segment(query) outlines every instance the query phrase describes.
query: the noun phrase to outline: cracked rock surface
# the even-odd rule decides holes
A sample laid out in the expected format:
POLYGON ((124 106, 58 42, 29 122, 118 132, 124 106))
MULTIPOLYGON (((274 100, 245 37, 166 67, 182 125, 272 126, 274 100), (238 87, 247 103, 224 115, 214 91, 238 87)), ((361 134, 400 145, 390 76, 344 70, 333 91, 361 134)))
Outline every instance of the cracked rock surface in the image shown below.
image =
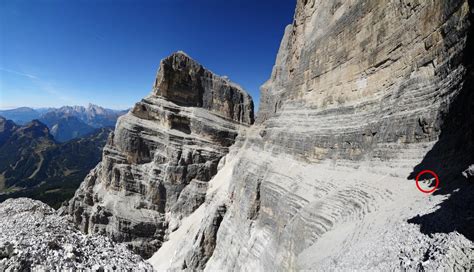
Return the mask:
POLYGON ((60 271, 69 270, 116 271, 132 270, 137 271, 153 271, 152 267, 139 256, 133 253, 123 245, 116 244, 108 238, 100 235, 85 235, 75 228, 73 224, 64 217, 58 215, 53 209, 42 202, 25 198, 9 199, 0 204, 0 271, 60 271))

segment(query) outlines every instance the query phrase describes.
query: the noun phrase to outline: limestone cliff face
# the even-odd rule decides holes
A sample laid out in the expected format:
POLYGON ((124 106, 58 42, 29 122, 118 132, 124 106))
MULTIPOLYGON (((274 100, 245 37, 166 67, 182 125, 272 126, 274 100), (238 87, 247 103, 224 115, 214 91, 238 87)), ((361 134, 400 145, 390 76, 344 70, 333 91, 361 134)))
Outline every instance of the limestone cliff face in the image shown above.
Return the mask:
POLYGON ((448 113, 449 107, 461 90, 467 70, 464 64, 470 11, 467 1, 435 1, 431 4, 420 1, 311 1, 298 1, 293 25, 287 29, 271 78, 262 88, 262 102, 259 117, 265 128, 264 141, 273 143, 282 152, 303 156, 308 159, 331 158, 348 158, 353 159, 368 158, 376 156, 385 159, 395 156, 392 152, 385 152, 384 144, 403 145, 436 140, 440 133, 443 116, 448 113), (296 120, 292 130, 284 130, 288 120, 296 120), (302 141, 306 144, 297 144, 302 141))
POLYGON ((402 0, 366 1, 334 1, 298 0, 293 24, 286 28, 271 78, 262 88, 260 111, 255 125, 239 138, 226 157, 225 165, 209 183, 204 204, 182 220, 180 227, 169 235, 168 239, 150 260, 156 269, 175 269, 194 268, 211 270, 272 271, 294 269, 329 270, 367 270, 426 269, 430 270, 471 269, 474 258, 472 220, 472 189, 460 175, 472 161, 473 88, 472 79, 472 4, 468 1, 406 1, 402 0), (424 169, 436 170, 443 183, 435 194, 427 196, 416 190, 413 175, 424 169))
POLYGON ((253 102, 249 95, 241 88, 226 79, 215 75, 183 53, 178 52, 163 60, 151 95, 136 104, 130 112, 119 119, 115 130, 111 135, 103 152, 102 162, 90 173, 70 202, 68 209, 76 224, 86 233, 100 233, 112 237, 115 241, 124 242, 143 256, 151 256, 160 246, 170 231, 178 228, 180 218, 191 213, 203 203, 209 180, 216 174, 219 161, 228 151, 239 132, 253 123, 253 102))

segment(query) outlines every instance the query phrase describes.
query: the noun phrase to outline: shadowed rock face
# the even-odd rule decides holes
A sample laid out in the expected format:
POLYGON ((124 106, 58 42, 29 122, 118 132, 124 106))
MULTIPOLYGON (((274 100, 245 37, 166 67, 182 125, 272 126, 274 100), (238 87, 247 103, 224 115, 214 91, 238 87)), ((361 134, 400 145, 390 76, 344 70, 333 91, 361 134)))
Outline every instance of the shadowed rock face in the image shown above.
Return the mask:
POLYGON ((233 144, 238 133, 253 122, 253 103, 249 95, 239 87, 228 80, 215 75, 183 53, 178 52, 163 60, 151 95, 136 104, 130 112, 119 119, 115 130, 104 149, 102 161, 87 177, 70 203, 68 208, 76 223, 86 233, 103 233, 119 242, 126 242, 137 252, 146 257, 151 256, 167 238, 170 229, 177 229, 181 218, 191 213, 203 203, 208 181, 216 174, 219 160, 228 152, 228 147, 233 144))

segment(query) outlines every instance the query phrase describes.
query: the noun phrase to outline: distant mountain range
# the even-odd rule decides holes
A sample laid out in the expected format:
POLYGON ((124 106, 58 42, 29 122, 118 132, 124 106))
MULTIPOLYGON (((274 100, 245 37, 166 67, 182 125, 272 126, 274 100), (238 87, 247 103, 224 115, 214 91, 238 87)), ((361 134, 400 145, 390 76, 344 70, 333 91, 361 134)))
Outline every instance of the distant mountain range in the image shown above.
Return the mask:
POLYGON ((98 128, 107 127, 114 127, 118 117, 126 113, 128 110, 117 110, 107 109, 90 103, 87 107, 81 106, 65 106, 58 108, 47 108, 35 109, 27 107, 22 107, 9 110, 0 110, 0 115, 7 119, 11 120, 17 124, 23 125, 33 120, 38 120, 48 126, 50 133, 56 141, 63 142, 89 134, 98 128))
POLYGON ((0 202, 8 198, 24 196, 40 200, 57 208, 63 201, 72 197, 74 192, 90 170, 100 161, 102 149, 106 142, 108 135, 112 130, 111 128, 98 128, 81 138, 62 143, 57 142, 46 125, 36 119, 24 125, 18 125, 13 121, 0 117, 0 202))
POLYGON ((41 116, 42 112, 40 110, 27 107, 19 107, 21 108, 17 108, 8 110, 0 110, 0 116, 6 117, 5 118, 13 121, 18 124, 24 124, 32 120, 37 119, 41 116))

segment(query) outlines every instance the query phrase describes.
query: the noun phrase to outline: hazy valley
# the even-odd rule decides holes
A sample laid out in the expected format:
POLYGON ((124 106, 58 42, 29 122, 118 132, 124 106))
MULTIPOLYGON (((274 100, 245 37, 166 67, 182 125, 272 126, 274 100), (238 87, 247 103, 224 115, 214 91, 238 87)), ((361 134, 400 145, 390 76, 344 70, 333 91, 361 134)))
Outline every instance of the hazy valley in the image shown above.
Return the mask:
POLYGON ((36 111, 22 108, 0 113, 20 122, 19 124, 0 116, 0 201, 10 198, 27 197, 40 200, 56 208, 60 206, 62 202, 70 199, 86 175, 100 160, 103 148, 118 116, 117 112, 90 105, 88 110, 82 107, 64 107, 60 109, 51 109, 41 114, 36 111))

